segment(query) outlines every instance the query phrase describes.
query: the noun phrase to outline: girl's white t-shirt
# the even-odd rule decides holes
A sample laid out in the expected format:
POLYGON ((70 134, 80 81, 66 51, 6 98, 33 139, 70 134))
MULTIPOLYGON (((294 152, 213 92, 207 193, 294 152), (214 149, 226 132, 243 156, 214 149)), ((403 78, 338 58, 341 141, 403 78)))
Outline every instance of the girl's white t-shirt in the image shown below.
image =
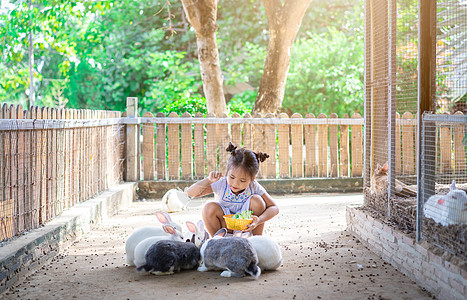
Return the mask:
POLYGON ((224 211, 224 215, 230 214, 234 214, 238 212, 244 211, 249 209, 250 200, 252 195, 257 195, 262 196, 266 191, 256 180, 252 181, 249 185, 244 191, 237 195, 232 192, 229 185, 228 185, 226 177, 222 177, 222 178, 215 182, 210 185, 212 189, 214 194, 214 200, 218 202, 224 211))

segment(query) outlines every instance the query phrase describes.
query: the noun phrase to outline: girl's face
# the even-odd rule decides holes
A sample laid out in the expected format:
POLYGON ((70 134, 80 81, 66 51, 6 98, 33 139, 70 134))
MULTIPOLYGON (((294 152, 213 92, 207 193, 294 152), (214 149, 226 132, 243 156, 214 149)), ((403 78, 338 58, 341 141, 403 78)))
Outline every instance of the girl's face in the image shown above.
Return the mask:
POLYGON ((227 176, 227 182, 231 189, 234 194, 238 194, 248 187, 249 183, 255 178, 251 178, 248 173, 245 172, 242 168, 238 167, 236 168, 232 168, 228 171, 227 176))

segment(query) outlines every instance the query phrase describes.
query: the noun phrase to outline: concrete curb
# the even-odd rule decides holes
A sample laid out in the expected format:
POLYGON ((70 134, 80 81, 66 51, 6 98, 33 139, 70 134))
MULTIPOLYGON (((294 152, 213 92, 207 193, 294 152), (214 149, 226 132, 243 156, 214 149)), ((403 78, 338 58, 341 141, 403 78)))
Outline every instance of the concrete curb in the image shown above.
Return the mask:
MULTIPOLYGON (((354 178, 321 178, 273 179, 258 179, 258 182, 267 190, 269 194, 282 194, 305 193, 361 193, 363 189, 363 177, 356 177, 354 178)), ((177 188, 183 189, 190 186, 197 181, 193 180, 181 180, 177 181, 173 180, 169 181, 161 180, 156 181, 139 181, 137 194, 140 199, 160 199, 170 189, 179 187, 177 188)))
POLYGON ((113 216, 121 209, 127 208, 131 202, 135 199, 135 192, 137 184, 134 182, 129 182, 118 185, 87 201, 78 204, 58 216, 41 228, 35 229, 6 243, 0 247, 0 293, 2 293, 24 277, 40 268, 46 262, 58 254, 84 234, 90 231, 94 224, 101 222, 107 218, 113 216))

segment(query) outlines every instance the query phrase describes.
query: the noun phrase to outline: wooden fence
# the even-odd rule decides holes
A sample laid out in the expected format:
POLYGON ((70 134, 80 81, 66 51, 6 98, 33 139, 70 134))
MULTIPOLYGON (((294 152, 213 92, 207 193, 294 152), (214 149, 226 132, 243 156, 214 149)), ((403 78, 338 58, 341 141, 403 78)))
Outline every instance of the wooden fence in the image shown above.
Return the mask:
MULTIPOLYGON (((267 153, 271 156, 262 164, 258 178, 300 178, 323 177, 361 177, 363 172, 363 119, 358 113, 339 119, 335 113, 329 116, 308 114, 304 118, 299 114, 288 115, 283 113, 276 118, 272 115, 263 116, 246 114, 242 117, 235 113, 231 118, 217 118, 211 113, 205 119, 200 113, 193 116, 187 113, 180 116, 173 112, 167 116, 160 113, 153 117, 152 113, 146 113, 138 120, 142 125, 142 175, 145 180, 188 180, 204 178, 212 169, 224 172, 229 155, 225 150, 229 140, 236 145, 267 153)), ((438 128, 438 146, 436 150, 441 173, 466 172, 466 145, 462 143, 466 132, 465 125, 438 128)), ((396 122, 396 176, 416 175, 416 160, 417 154, 416 129, 417 123, 414 115, 406 111, 401 117, 397 113, 396 122)))
POLYGON ((225 149, 230 141, 236 145, 267 153, 271 156, 261 166, 258 178, 345 177, 361 177, 363 169, 363 118, 358 114, 339 119, 335 113, 328 117, 324 114, 320 114, 316 117, 310 113, 303 118, 300 114, 293 114, 290 118, 284 112, 276 118, 271 114, 264 117, 246 114, 241 118, 237 113, 230 118, 217 118, 212 114, 208 114, 206 119, 200 114, 192 115, 185 113, 179 117, 176 113, 171 113, 167 117, 163 114, 157 114, 155 119, 151 113, 145 113, 141 119, 142 127, 142 155, 144 180, 187 180, 204 178, 211 170, 218 170, 224 172, 229 156, 225 149))
POLYGON ((0 110, 0 242, 22 232, 38 227, 62 212, 63 210, 88 199, 122 180, 122 172, 124 137, 124 125, 119 124, 96 126, 95 121, 112 118, 120 120, 121 112, 60 109, 41 107, 33 107, 29 110, 24 110, 20 105, 16 106, 4 104, 0 110))

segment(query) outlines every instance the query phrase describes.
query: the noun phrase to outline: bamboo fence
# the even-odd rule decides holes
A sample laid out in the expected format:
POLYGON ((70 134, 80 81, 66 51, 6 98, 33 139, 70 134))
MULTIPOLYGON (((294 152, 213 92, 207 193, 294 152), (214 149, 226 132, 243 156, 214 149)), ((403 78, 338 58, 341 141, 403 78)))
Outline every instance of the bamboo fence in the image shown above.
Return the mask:
POLYGON ((124 125, 118 124, 102 126, 93 125, 93 121, 111 118, 121 119, 121 112, 62 109, 40 107, 33 107, 29 110, 23 110, 21 105, 16 106, 4 104, 0 110, 0 241, 4 240, 23 232, 36 228, 50 220, 66 209, 80 202, 87 200, 122 180, 122 170, 124 137, 123 133, 124 125))

